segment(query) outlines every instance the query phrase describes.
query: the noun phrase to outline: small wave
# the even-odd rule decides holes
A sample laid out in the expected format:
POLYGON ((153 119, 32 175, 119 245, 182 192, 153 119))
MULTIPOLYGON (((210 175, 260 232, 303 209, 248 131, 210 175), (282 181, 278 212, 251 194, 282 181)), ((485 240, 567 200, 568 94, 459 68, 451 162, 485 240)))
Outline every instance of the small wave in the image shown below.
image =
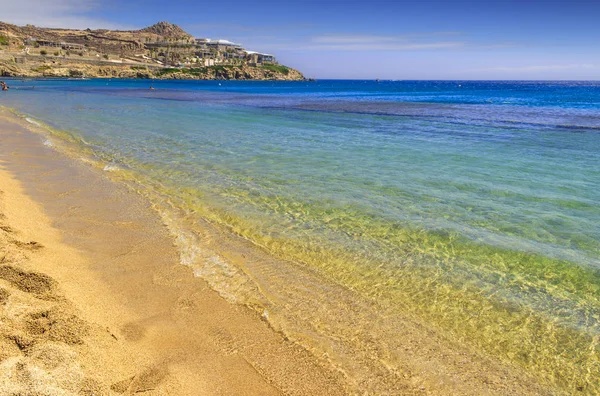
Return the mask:
POLYGON ((180 263, 193 269, 193 275, 206 281, 212 289, 218 292, 220 296, 232 303, 243 304, 252 301, 257 304, 263 299, 250 278, 233 264, 213 251, 199 234, 185 228, 179 217, 172 212, 157 207, 159 215, 175 239, 175 245, 180 252, 180 263))
POLYGON ((120 170, 120 168, 119 167, 115 165, 110 164, 105 166, 104 166, 103 170, 107 172, 114 172, 120 170))
POLYGON ((43 126, 38 122, 28 117, 25 118, 26 121, 39 127, 43 126))
POLYGON ((48 139, 47 139, 43 142, 44 146, 48 147, 52 147, 54 146, 52 142, 48 139))

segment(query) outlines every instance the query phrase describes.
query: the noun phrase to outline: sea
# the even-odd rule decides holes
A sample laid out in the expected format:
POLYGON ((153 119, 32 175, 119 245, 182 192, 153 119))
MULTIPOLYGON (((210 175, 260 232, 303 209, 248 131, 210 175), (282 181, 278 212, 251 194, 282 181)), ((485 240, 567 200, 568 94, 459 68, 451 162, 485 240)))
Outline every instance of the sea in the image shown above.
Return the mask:
POLYGON ((561 390, 600 392, 600 127, 600 82, 516 81, 355 81, 327 80, 311 82, 94 80, 8 80, 11 89, 0 96, 0 104, 13 110, 40 132, 44 143, 98 168, 148 198, 171 232, 183 262, 227 299, 256 309, 271 326, 346 373, 360 387, 379 371, 397 367, 408 352, 396 351, 407 322, 415 323, 449 342, 513 366, 561 390))

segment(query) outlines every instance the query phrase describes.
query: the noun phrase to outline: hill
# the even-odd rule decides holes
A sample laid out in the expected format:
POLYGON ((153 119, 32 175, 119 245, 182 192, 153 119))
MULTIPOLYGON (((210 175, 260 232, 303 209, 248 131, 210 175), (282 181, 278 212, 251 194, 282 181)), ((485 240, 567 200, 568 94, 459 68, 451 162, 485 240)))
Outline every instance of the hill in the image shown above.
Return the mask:
POLYGON ((167 22, 158 22, 158 23, 140 30, 138 31, 141 33, 149 33, 168 38, 181 39, 192 39, 193 37, 178 26, 167 22))
POLYGON ((295 70, 278 64, 274 56, 244 49, 241 45, 225 40, 196 39, 177 25, 164 21, 139 30, 123 31, 103 29, 83 30, 36 27, 32 25, 20 26, 0 22, 0 75, 26 77, 91 77, 217 79, 304 80, 302 74, 295 70))

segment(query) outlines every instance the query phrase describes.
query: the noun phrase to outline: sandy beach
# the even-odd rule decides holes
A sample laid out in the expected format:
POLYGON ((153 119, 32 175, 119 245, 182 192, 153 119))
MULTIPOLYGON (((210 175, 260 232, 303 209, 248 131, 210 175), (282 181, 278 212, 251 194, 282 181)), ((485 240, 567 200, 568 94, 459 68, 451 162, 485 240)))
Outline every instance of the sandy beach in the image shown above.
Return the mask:
POLYGON ((600 394, 600 58, 592 31, 600 2, 419 1, 409 2, 256 2, 24 1, 4 4, 0 14, 0 395, 393 395, 544 396, 600 394))
POLYGON ((130 394, 134 393, 191 395, 200 394, 339 394, 345 388, 340 374, 320 366, 312 356, 274 331, 253 311, 227 302, 179 262, 171 238, 152 209, 137 196, 103 178, 93 170, 60 155, 42 144, 41 138, 8 121, 6 113, 1 123, 0 221, 0 394, 130 394))
MULTIPOLYGON (((281 394, 314 395, 356 394, 368 388, 375 393, 408 394, 555 394, 532 377, 508 365, 483 356, 432 331, 407 316, 390 316, 374 311, 370 314, 398 322, 393 344, 375 354, 381 357, 374 361, 362 352, 363 344, 354 345, 353 371, 337 363, 342 344, 333 342, 322 351, 306 346, 300 333, 291 336, 269 322, 261 311, 226 300, 182 263, 176 242, 150 203, 123 184, 111 181, 102 170, 64 154, 48 143, 44 136, 26 129, 28 122, 4 109, 0 114, 0 338, 0 394, 135 394, 203 395, 208 394, 255 395, 281 394), (403 370, 389 369, 391 360, 403 370)), ((374 310, 334 284, 326 284, 332 301, 307 300, 286 308, 307 316, 310 310, 326 309, 337 314, 337 328, 329 327, 330 338, 353 330, 354 317, 374 310), (347 293, 345 304, 330 307, 340 294, 347 293)), ((242 266, 261 265, 264 253, 233 243, 225 234, 207 235, 242 266)), ((293 287, 310 289, 319 280, 304 272, 302 283, 293 287)), ((364 336, 374 339, 379 336, 375 329, 364 336)))

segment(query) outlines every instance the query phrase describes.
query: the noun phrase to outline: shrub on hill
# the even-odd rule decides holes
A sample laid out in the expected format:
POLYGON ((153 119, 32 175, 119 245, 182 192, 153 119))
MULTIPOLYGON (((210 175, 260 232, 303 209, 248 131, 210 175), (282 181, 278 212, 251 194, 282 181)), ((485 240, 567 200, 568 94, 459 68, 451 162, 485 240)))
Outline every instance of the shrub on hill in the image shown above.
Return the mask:
POLYGON ((289 68, 285 66, 279 65, 263 65, 262 67, 263 69, 275 72, 278 72, 287 75, 289 74, 289 68))

